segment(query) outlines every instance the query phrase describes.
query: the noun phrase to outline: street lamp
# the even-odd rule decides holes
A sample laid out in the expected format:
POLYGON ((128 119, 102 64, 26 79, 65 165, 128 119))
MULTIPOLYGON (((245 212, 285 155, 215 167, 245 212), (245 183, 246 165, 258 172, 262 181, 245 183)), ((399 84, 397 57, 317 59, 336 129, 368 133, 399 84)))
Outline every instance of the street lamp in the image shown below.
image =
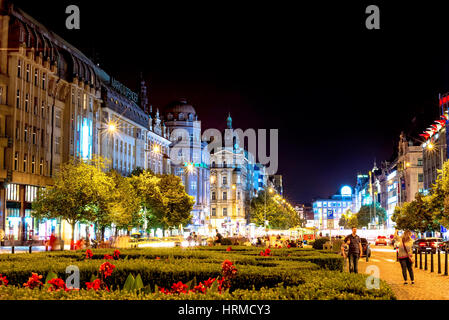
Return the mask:
MULTIPOLYGON (((98 134, 97 143, 98 143, 97 148, 97 152, 98 158, 101 154, 100 149, 100 142, 101 132, 104 130, 106 130, 106 132, 112 134, 116 132, 117 130, 117 126, 114 122, 110 121, 106 126, 107 127, 99 128, 98 130, 98 134)), ((99 167, 99 162, 98 165, 99 167)))

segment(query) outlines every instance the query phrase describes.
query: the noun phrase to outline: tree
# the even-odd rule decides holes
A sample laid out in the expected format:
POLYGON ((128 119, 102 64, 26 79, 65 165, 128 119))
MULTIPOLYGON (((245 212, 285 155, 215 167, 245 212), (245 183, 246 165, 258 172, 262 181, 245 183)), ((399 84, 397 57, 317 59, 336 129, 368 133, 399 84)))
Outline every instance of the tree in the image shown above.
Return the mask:
POLYGON ((363 206, 362 206, 357 214, 357 219, 358 225, 359 227, 363 227, 368 226, 369 223, 377 217, 379 225, 381 225, 385 223, 387 219, 387 215, 385 209, 384 209, 378 205, 377 205, 373 208, 374 205, 365 205, 363 206))
POLYGON ((132 179, 124 177, 114 170, 111 170, 108 174, 114 180, 114 193, 112 196, 112 200, 107 209, 110 212, 111 222, 115 224, 116 228, 116 232, 121 229, 128 230, 131 228, 143 225, 143 217, 141 207, 141 202, 137 194, 137 192, 133 187, 130 181, 132 179))
POLYGON ((434 215, 432 211, 432 198, 428 196, 426 197, 419 193, 417 193, 414 200, 408 203, 404 203, 402 207, 396 207, 392 217, 392 219, 396 224, 396 228, 403 230, 409 230, 423 233, 429 231, 435 231, 439 229, 439 224, 434 215))
POLYGON ((277 229, 286 229, 300 225, 301 221, 294 209, 290 209, 287 205, 283 205, 282 203, 275 200, 274 196, 265 190, 262 190, 251 202, 251 222, 256 224, 258 226, 264 226, 265 217, 271 227, 277 229))
POLYGON ((33 216, 39 219, 43 219, 60 218, 65 220, 71 225, 72 229, 71 238, 73 242, 76 222, 94 222, 98 217, 96 210, 104 203, 108 201, 113 190, 113 180, 102 171, 105 167, 104 160, 100 158, 96 158, 92 160, 72 160, 62 165, 54 180, 54 185, 40 190, 36 201, 32 203, 33 212, 33 216))
POLYGON ((191 212, 195 202, 194 198, 186 193, 181 178, 174 175, 163 174, 158 176, 159 177, 158 186, 164 197, 163 198, 164 209, 160 223, 165 228, 178 227, 180 224, 185 225, 191 221, 191 212))

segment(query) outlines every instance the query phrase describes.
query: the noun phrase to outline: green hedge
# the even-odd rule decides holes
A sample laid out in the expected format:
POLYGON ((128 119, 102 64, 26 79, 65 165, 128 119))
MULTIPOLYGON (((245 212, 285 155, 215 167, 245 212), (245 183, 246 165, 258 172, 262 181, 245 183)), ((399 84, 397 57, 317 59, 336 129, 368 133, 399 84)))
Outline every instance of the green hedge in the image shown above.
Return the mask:
MULTIPOLYGON (((237 276, 232 280, 231 292, 216 297, 214 292, 207 295, 184 295, 183 299, 379 299, 391 299, 395 297, 383 281, 380 290, 367 290, 365 284, 366 276, 342 273, 343 261, 337 254, 310 249, 292 248, 272 249, 272 255, 267 257, 259 256, 261 248, 237 246, 228 251, 223 247, 173 248, 142 248, 121 250, 120 259, 110 261, 117 266, 111 276, 107 278, 107 283, 112 289, 121 288, 130 273, 134 275, 140 274, 145 285, 164 287, 169 287, 175 282, 181 281, 185 283, 196 277, 197 281, 203 281, 211 277, 219 276, 221 272, 221 263, 226 259, 231 260, 238 270, 237 276)), ((85 251, 62 251, 27 254, 8 254, 0 255, 0 273, 7 276, 10 283, 9 288, 0 288, 0 299, 171 299, 176 297, 148 294, 125 293, 121 292, 102 293, 86 291, 62 293, 49 293, 20 288, 28 279, 33 271, 45 276, 51 271, 64 279, 66 266, 75 265, 79 267, 81 288, 91 279, 92 274, 98 274, 99 266, 106 261, 102 259, 105 254, 112 254, 113 249, 93 250, 93 259, 85 260, 85 251)))

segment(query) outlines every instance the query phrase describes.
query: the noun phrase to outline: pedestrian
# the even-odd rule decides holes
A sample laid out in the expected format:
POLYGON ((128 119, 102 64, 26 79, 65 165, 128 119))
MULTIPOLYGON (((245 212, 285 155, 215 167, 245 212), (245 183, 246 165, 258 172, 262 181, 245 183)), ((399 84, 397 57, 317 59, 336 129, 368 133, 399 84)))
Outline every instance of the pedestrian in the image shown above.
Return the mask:
POLYGON ((411 230, 406 230, 401 238, 398 235, 398 230, 396 230, 394 237, 398 246, 398 258, 401 265, 402 272, 404 280, 404 285, 408 284, 407 279, 407 269, 410 276, 411 284, 414 284, 413 262, 412 258, 413 256, 413 241, 411 238, 411 230))
POLYGON ((346 237, 344 242, 349 246, 348 252, 349 272, 352 273, 358 273, 358 261, 360 258, 362 251, 361 241, 360 237, 356 234, 357 230, 357 228, 356 227, 352 227, 352 233, 346 237))

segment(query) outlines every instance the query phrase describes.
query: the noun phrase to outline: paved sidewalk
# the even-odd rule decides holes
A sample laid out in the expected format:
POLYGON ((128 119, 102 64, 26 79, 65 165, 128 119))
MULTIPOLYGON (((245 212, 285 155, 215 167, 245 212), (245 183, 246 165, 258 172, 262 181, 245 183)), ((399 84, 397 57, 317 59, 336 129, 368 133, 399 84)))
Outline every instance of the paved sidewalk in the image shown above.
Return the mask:
MULTIPOLYGON (((359 273, 365 273, 366 267, 370 265, 375 265, 379 267, 380 271, 380 278, 388 283, 395 293, 399 300, 449 300, 449 276, 444 276, 444 256, 442 256, 442 274, 437 274, 437 259, 435 259, 435 273, 430 273, 430 259, 428 262, 428 270, 419 270, 419 259, 417 269, 413 263, 413 269, 415 277, 415 285, 410 285, 410 279, 408 278, 409 285, 404 285, 401 268, 399 262, 396 262, 396 253, 391 249, 380 250, 373 248, 372 257, 368 263, 362 258, 359 262, 359 273)), ((423 267, 424 269, 424 260, 423 267)))

